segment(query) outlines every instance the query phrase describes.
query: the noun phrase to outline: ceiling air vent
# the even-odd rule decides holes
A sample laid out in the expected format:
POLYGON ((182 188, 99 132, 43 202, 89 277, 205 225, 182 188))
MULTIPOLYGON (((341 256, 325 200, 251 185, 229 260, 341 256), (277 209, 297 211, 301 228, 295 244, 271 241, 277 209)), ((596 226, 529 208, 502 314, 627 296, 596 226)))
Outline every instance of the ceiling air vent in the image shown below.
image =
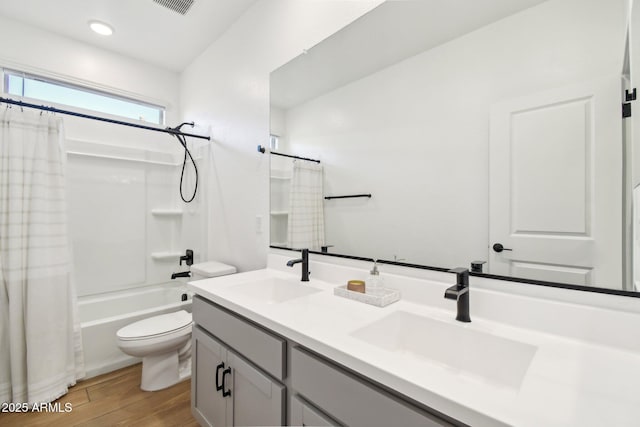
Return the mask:
POLYGON ((195 0, 154 0, 154 2, 171 10, 180 14, 185 15, 189 10, 193 4, 195 0))

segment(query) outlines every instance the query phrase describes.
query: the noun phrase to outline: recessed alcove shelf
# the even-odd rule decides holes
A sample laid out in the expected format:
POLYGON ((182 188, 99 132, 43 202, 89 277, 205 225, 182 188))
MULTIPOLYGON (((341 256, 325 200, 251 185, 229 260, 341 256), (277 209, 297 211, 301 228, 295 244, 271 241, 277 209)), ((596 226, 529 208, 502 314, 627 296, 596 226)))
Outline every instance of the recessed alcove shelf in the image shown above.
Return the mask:
POLYGON ((272 170, 271 173, 270 178, 273 180, 291 180, 292 176, 291 172, 289 171, 272 170))
POLYGON ((183 215, 183 211, 180 209, 168 209, 156 208, 151 210, 152 215, 160 217, 171 217, 169 216, 179 217, 183 215))

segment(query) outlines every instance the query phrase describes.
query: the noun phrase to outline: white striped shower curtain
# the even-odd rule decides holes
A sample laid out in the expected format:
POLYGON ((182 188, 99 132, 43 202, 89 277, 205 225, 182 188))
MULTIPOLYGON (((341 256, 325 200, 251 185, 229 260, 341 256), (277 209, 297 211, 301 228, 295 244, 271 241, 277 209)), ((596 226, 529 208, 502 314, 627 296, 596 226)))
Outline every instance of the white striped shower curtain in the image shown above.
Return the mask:
POLYGON ((294 165, 289 198, 288 229, 287 235, 289 248, 319 250, 325 245, 323 183, 323 168, 321 164, 295 160, 294 165))
POLYGON ((0 110, 0 401, 20 403, 50 402, 66 393, 69 386, 84 374, 81 337, 77 313, 76 296, 71 274, 71 260, 65 194, 64 157, 61 120, 53 115, 2 106, 0 110))

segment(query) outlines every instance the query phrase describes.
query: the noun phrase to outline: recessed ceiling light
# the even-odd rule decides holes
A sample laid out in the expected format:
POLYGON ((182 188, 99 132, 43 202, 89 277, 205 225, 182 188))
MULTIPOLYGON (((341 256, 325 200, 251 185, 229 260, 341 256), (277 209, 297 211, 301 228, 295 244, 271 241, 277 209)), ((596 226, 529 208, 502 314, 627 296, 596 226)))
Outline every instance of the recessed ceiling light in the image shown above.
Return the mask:
POLYGON ((106 23, 94 20, 90 21, 89 22, 89 26, 92 30, 98 34, 106 36, 112 35, 114 31, 112 27, 106 23))

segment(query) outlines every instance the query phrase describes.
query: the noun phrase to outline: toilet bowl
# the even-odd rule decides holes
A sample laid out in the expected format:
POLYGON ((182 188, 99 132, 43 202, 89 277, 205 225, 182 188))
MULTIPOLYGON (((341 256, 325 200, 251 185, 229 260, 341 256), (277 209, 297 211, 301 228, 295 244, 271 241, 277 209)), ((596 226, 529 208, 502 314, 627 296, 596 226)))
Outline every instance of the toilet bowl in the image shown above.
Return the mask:
POLYGON ((117 333, 117 345, 124 353, 137 357, 142 357, 142 372, 141 389, 147 391, 154 391, 169 387, 190 376, 190 356, 192 321, 192 315, 184 310, 156 316, 135 322, 120 329, 117 333))
MULTIPOLYGON (((147 391, 154 391, 167 388, 191 376, 191 346, 192 314, 184 310, 175 312, 155 316, 135 322, 124 327, 117 331, 117 343, 120 350, 129 355, 142 358, 142 372, 141 389, 147 391)), ((213 261, 191 265, 192 281, 235 273, 235 267, 213 261)))

